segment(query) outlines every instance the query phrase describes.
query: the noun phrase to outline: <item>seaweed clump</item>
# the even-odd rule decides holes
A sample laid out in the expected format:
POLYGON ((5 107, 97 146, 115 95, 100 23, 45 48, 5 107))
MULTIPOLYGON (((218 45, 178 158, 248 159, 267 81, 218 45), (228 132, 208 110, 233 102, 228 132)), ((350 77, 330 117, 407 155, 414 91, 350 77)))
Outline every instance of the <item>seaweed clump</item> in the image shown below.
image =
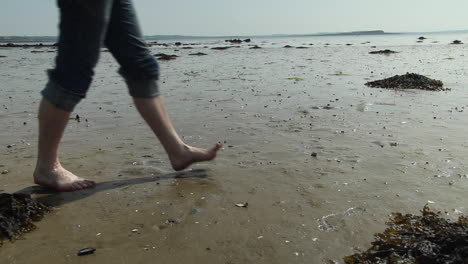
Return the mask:
POLYGON ((158 54, 153 55, 159 59, 157 60, 164 60, 168 61, 169 60, 173 60, 177 58, 179 56, 175 55, 170 55, 162 53, 158 53, 158 54))
POLYGON ((398 52, 387 49, 384 50, 374 51, 369 52, 369 54, 382 54, 387 55, 391 54, 398 53, 398 52))
POLYGON ((364 85, 371 87, 383 88, 406 89, 414 89, 431 90, 435 91, 444 90, 442 81, 438 80, 431 79, 427 77, 418 74, 412 73, 407 73, 404 75, 398 75, 385 79, 369 82, 364 85))
POLYGON ((49 207, 32 199, 29 194, 15 193, 16 194, 0 193, 0 246, 4 239, 13 240, 22 234, 35 229, 35 225, 32 223, 41 220, 45 213, 49 211, 49 207))
POLYGON ((375 235, 376 241, 372 242, 372 247, 363 253, 347 256, 343 258, 346 264, 366 263, 380 263, 384 264, 409 263, 468 263, 468 218, 464 216, 460 216, 457 222, 450 222, 442 217, 440 212, 435 213, 426 205, 421 212, 423 216, 417 216, 409 214, 403 215, 399 213, 394 214, 394 218, 386 223, 388 227, 384 233, 379 233, 375 235))

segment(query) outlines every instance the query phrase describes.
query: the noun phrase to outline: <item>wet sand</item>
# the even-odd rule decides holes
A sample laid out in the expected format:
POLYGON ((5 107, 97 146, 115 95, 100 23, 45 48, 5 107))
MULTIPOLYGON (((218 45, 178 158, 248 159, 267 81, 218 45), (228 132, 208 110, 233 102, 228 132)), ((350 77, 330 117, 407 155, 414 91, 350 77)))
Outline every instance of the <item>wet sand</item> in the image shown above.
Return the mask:
POLYGON ((342 257, 369 248, 374 233, 383 231, 390 212, 416 213, 429 201, 432 209, 446 211, 449 219, 468 213, 466 206, 468 181, 467 116, 467 61, 464 45, 406 45, 369 47, 373 44, 346 46, 316 44, 306 49, 283 49, 284 43, 252 41, 264 49, 251 49, 245 44, 226 50, 212 50, 211 47, 229 45, 222 42, 192 45, 193 49, 153 46, 153 52, 179 55, 175 60, 161 62, 161 89, 178 132, 190 144, 206 148, 219 141, 225 144, 216 161, 193 166, 194 171, 174 174, 161 146, 134 109, 124 83, 116 72, 118 67, 109 53, 103 52, 90 93, 71 116, 80 115, 81 122, 70 120, 61 148, 61 157, 65 168, 99 183, 95 188, 72 193, 51 193, 35 187, 32 182, 37 143, 36 112, 40 98, 39 93, 46 81, 45 70, 53 65, 54 53, 31 53, 31 49, 0 48, 0 91, 0 171, 9 171, 1 176, 1 192, 31 192, 40 200, 53 205, 55 210, 37 224, 37 229, 14 243, 6 242, 0 249, 0 263, 256 263, 341 263, 342 257), (366 82, 403 74, 413 72, 442 81, 451 91, 398 91, 365 87, 366 82), (389 56, 369 55, 369 51, 388 48, 400 52, 389 56), (75 254, 85 246, 98 249, 93 255, 79 257, 75 254), (248 201, 248 208, 234 206, 248 201), (188 56, 201 51, 207 56, 188 56))

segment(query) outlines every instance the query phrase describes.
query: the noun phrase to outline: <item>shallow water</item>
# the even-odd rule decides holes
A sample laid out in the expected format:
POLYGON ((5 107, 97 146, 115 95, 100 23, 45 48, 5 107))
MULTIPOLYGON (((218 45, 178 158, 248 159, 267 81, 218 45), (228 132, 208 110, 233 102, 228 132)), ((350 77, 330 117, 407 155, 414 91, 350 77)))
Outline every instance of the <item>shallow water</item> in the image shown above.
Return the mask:
MULTIPOLYGON (((224 143, 224 148, 215 162, 196 165, 197 169, 207 169, 207 178, 174 178, 162 148, 133 108, 124 84, 116 72, 117 66, 109 53, 103 53, 89 96, 77 108, 73 115, 79 114, 82 122, 70 121, 61 150, 63 163, 72 171, 102 183, 94 189, 73 193, 44 195, 57 209, 38 224, 38 229, 13 244, 2 245, 0 257, 8 263, 40 262, 71 263, 112 261, 118 263, 146 263, 157 258, 162 263, 324 263, 341 262, 341 257, 369 247, 373 234, 382 231, 391 212, 418 213, 427 202, 436 210, 446 211, 449 219, 468 212, 466 207, 467 169, 466 110, 467 104, 467 70, 466 45, 447 45, 454 39, 468 40, 466 35, 437 37, 439 44, 415 43, 417 36, 401 36, 311 39, 314 44, 307 49, 283 49, 286 44, 297 46, 309 39, 255 40, 251 43, 265 48, 252 51, 246 44, 223 51, 211 50, 210 47, 228 45, 221 41, 200 43, 191 49, 153 46, 151 51, 180 55, 175 61, 161 61, 161 89, 178 132, 190 145, 207 146, 219 141, 224 143), (365 82, 406 73, 413 72, 443 81, 451 91, 442 92, 386 90, 366 87, 365 82), (77 257, 75 252, 84 247, 98 248, 93 256, 77 257), (367 54, 372 50, 387 48, 400 52, 389 56, 367 54), (239 208, 233 204, 248 202, 248 208, 239 208), (202 51, 208 56, 188 56, 202 51), (366 38, 371 44, 362 44, 366 38)), ((53 53, 32 53, 27 49, 0 49, 1 80, 0 121, 1 170, 9 170, 2 177, 0 188, 9 193, 30 186, 36 148, 36 110, 39 94, 46 81, 44 70, 53 64, 53 53)))

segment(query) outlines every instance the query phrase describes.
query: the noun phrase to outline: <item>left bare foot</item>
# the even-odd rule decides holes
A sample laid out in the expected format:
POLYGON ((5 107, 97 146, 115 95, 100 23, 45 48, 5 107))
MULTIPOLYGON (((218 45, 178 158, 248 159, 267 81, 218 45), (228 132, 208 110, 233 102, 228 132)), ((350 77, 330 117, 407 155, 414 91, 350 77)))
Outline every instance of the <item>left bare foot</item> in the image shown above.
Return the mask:
POLYGON ((217 152, 222 146, 222 144, 218 143, 212 148, 208 149, 202 149, 193 147, 186 145, 183 147, 183 151, 177 155, 170 157, 171 164, 174 170, 179 171, 184 169, 188 167, 192 164, 198 162, 208 161, 213 160, 216 156, 217 152))

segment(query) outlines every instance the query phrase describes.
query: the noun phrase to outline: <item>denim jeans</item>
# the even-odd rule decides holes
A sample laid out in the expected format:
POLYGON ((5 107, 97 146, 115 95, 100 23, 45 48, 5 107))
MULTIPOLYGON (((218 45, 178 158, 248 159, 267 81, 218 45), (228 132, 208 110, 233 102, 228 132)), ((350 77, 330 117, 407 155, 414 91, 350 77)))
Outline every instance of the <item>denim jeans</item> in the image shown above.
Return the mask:
POLYGON ((123 76, 126 82, 131 96, 136 97, 148 98, 158 96, 159 92, 157 81, 159 77, 159 69, 156 59, 151 54, 143 38, 137 20, 136 14, 131 0, 57 0, 60 11, 60 32, 55 69, 48 70, 49 81, 42 93, 43 97, 52 104, 61 109, 71 112, 83 97, 84 98, 91 84, 94 73, 94 68, 97 64, 101 47, 105 45, 120 65, 119 73, 123 76))

